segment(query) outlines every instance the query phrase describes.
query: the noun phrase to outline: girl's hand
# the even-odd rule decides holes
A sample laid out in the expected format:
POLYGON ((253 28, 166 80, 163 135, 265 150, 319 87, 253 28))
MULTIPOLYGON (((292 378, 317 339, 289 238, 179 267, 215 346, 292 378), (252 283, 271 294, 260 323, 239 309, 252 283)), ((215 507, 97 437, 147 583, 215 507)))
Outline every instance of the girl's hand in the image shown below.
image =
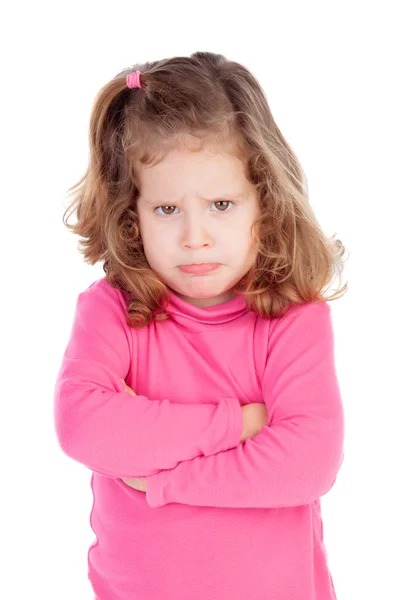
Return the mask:
MULTIPOLYGON (((129 486, 141 492, 147 492, 147 477, 142 477, 140 478, 124 478, 121 480, 129 486)), ((132 389, 126 385, 124 380, 120 379, 124 385, 124 391, 135 397, 136 394, 132 389)))
POLYGON ((141 492, 147 492, 147 480, 146 476, 141 478, 123 478, 122 481, 128 485, 128 486, 141 492))
POLYGON ((243 420, 243 432, 239 441, 243 442, 247 437, 254 438, 263 428, 263 427, 268 425, 268 413, 266 405, 263 403, 250 403, 241 407, 243 420))
POLYGON ((124 387, 123 391, 125 391, 131 395, 134 396, 136 396, 136 393, 128 386, 126 384, 124 380, 120 378, 120 381, 122 381, 124 385, 124 387))

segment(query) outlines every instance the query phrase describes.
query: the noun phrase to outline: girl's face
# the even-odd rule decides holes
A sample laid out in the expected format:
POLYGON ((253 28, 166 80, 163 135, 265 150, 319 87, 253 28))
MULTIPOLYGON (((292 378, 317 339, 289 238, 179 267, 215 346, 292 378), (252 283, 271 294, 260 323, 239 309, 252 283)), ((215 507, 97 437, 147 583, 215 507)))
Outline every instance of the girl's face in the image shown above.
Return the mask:
POLYGON ((138 170, 140 194, 137 203, 141 235, 148 264, 180 298, 199 307, 207 307, 227 301, 233 297, 231 290, 250 269, 256 258, 256 252, 251 238, 250 229, 254 221, 261 213, 255 187, 246 179, 243 163, 230 153, 222 152, 215 145, 212 150, 207 144, 203 150, 192 152, 185 148, 171 150, 162 162, 152 167, 139 165, 138 170), (197 263, 221 263, 215 270, 202 274, 184 273, 179 267, 197 263))

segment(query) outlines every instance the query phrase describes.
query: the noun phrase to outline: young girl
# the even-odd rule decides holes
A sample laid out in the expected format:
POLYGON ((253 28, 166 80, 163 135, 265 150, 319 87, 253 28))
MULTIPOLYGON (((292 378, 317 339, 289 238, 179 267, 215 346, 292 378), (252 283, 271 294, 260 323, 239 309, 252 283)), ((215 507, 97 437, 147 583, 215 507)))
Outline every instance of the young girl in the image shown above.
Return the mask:
POLYGON ((89 522, 96 537, 88 552, 89 578, 97 600, 329 600, 336 598, 323 537, 320 498, 331 490, 343 460, 344 414, 335 367, 332 315, 328 302, 345 294, 347 285, 329 297, 322 291, 331 281, 334 269, 343 270, 343 245, 326 237, 309 205, 305 177, 298 160, 276 125, 260 84, 244 66, 213 53, 198 53, 149 63, 121 72, 105 85, 95 100, 90 122, 90 161, 85 175, 74 188, 77 224, 66 226, 82 237, 81 251, 90 265, 102 260, 105 277, 94 282, 78 296, 72 329, 56 382, 54 412, 57 440, 65 454, 89 468, 94 501, 89 522))

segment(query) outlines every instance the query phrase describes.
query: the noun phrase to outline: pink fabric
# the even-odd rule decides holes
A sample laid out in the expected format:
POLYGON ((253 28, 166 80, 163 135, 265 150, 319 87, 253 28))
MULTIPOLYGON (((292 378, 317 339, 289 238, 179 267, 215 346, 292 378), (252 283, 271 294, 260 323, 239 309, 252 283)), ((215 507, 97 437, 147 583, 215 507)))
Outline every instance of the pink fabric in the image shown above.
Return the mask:
POLYGON ((100 278, 78 296, 72 329, 55 385, 54 416, 58 442, 66 455, 90 469, 94 501, 89 522, 96 537, 88 552, 88 576, 98 600, 332 600, 336 598, 323 538, 320 498, 332 488, 344 457, 344 412, 335 367, 333 330, 329 303, 310 303, 294 307, 281 319, 261 319, 247 309, 243 296, 209 308, 197 308, 171 293, 170 320, 135 330, 126 325, 124 295, 100 278), (255 438, 239 443, 243 427, 241 406, 250 402, 265 402, 270 421, 255 438), (147 476, 147 494, 130 488, 121 479, 147 476), (136 397, 125 392, 120 377, 136 392, 136 397))

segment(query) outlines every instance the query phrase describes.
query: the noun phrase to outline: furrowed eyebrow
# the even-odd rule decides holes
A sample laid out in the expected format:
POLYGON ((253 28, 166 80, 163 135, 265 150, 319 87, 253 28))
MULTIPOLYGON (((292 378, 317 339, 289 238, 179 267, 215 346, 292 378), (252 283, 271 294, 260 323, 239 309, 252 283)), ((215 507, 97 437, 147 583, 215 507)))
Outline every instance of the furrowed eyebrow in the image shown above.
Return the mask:
POLYGON ((206 201, 211 202, 224 200, 229 199, 237 199, 241 198, 245 196, 246 195, 242 193, 238 194, 229 193, 231 194, 225 194, 219 197, 213 198, 200 198, 204 201, 206 201))
MULTIPOLYGON (((213 198, 205 198, 201 197, 200 199, 204 202, 214 202, 231 200, 243 198, 247 195, 243 193, 238 194, 225 194, 225 195, 213 198)), ((143 199, 145 203, 152 206, 153 205, 172 206, 172 203, 170 201, 162 202, 160 205, 158 200, 143 199)))

